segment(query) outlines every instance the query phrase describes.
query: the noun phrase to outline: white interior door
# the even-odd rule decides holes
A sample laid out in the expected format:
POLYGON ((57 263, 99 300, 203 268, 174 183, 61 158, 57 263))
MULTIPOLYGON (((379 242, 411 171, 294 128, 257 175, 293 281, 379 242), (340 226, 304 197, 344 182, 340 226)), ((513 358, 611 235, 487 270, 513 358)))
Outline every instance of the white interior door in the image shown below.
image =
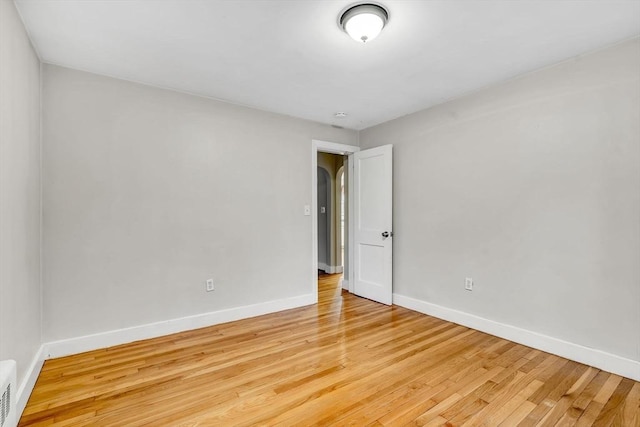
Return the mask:
POLYGON ((354 278, 353 292, 357 295, 388 305, 392 304, 392 162, 392 145, 383 146, 354 153, 354 177, 353 181, 354 213, 354 258, 353 262, 354 278))

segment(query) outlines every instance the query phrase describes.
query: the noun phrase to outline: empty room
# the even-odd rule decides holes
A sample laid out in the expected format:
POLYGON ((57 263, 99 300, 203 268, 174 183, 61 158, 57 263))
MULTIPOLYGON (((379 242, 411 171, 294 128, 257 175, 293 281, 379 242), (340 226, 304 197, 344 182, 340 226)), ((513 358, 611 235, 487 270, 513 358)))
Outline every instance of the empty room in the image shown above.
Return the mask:
POLYGON ((192 0, 0 0, 0 426, 621 426, 640 427, 640 0, 192 0))

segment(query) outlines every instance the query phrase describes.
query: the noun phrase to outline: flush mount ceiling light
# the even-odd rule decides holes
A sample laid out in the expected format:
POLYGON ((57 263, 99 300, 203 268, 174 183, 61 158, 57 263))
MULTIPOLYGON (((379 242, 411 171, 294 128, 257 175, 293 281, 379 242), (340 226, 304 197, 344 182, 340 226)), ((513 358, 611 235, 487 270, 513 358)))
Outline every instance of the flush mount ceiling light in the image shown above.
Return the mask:
POLYGON ((359 42, 366 43, 377 37, 388 21, 389 15, 386 9, 378 4, 368 3, 361 3, 351 6, 343 11, 339 18, 339 25, 350 37, 359 42))

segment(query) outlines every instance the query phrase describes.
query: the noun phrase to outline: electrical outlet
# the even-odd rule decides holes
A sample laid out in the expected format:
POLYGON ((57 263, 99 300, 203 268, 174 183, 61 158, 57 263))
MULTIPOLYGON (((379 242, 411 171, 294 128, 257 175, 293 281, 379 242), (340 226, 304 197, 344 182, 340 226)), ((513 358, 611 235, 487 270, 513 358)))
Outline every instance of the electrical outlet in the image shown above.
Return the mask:
POLYGON ((465 289, 469 291, 472 291, 473 289, 473 279, 468 277, 466 278, 465 279, 465 289))
POLYGON ((208 279, 206 282, 206 290, 207 292, 214 291, 214 283, 213 279, 208 279))

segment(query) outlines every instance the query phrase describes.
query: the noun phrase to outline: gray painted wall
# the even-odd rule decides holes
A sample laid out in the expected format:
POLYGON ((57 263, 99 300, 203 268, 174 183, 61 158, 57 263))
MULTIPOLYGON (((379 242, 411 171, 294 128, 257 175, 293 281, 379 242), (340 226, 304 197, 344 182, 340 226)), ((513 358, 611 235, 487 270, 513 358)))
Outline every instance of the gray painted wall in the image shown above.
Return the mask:
POLYGON ((357 144, 357 133, 298 119, 50 65, 43 66, 43 111, 44 305, 44 340, 50 341, 312 293, 311 278, 311 217, 303 216, 303 205, 311 203, 311 140, 315 138, 349 144, 357 144), (206 294, 203 281, 212 277, 217 290, 206 294), (282 164, 282 156, 287 156, 287 167, 273 167, 282 164))
POLYGON ((640 360, 640 143, 640 41, 636 39, 510 81, 430 109, 365 130, 360 135, 361 146, 365 148, 394 143, 394 292, 636 360, 640 360), (465 276, 475 279, 474 292, 464 291, 465 276))
POLYGON ((0 360, 15 359, 18 367, 18 384, 23 381, 26 370, 36 354, 41 343, 40 237, 40 65, 12 1, 0 0, 0 360))

